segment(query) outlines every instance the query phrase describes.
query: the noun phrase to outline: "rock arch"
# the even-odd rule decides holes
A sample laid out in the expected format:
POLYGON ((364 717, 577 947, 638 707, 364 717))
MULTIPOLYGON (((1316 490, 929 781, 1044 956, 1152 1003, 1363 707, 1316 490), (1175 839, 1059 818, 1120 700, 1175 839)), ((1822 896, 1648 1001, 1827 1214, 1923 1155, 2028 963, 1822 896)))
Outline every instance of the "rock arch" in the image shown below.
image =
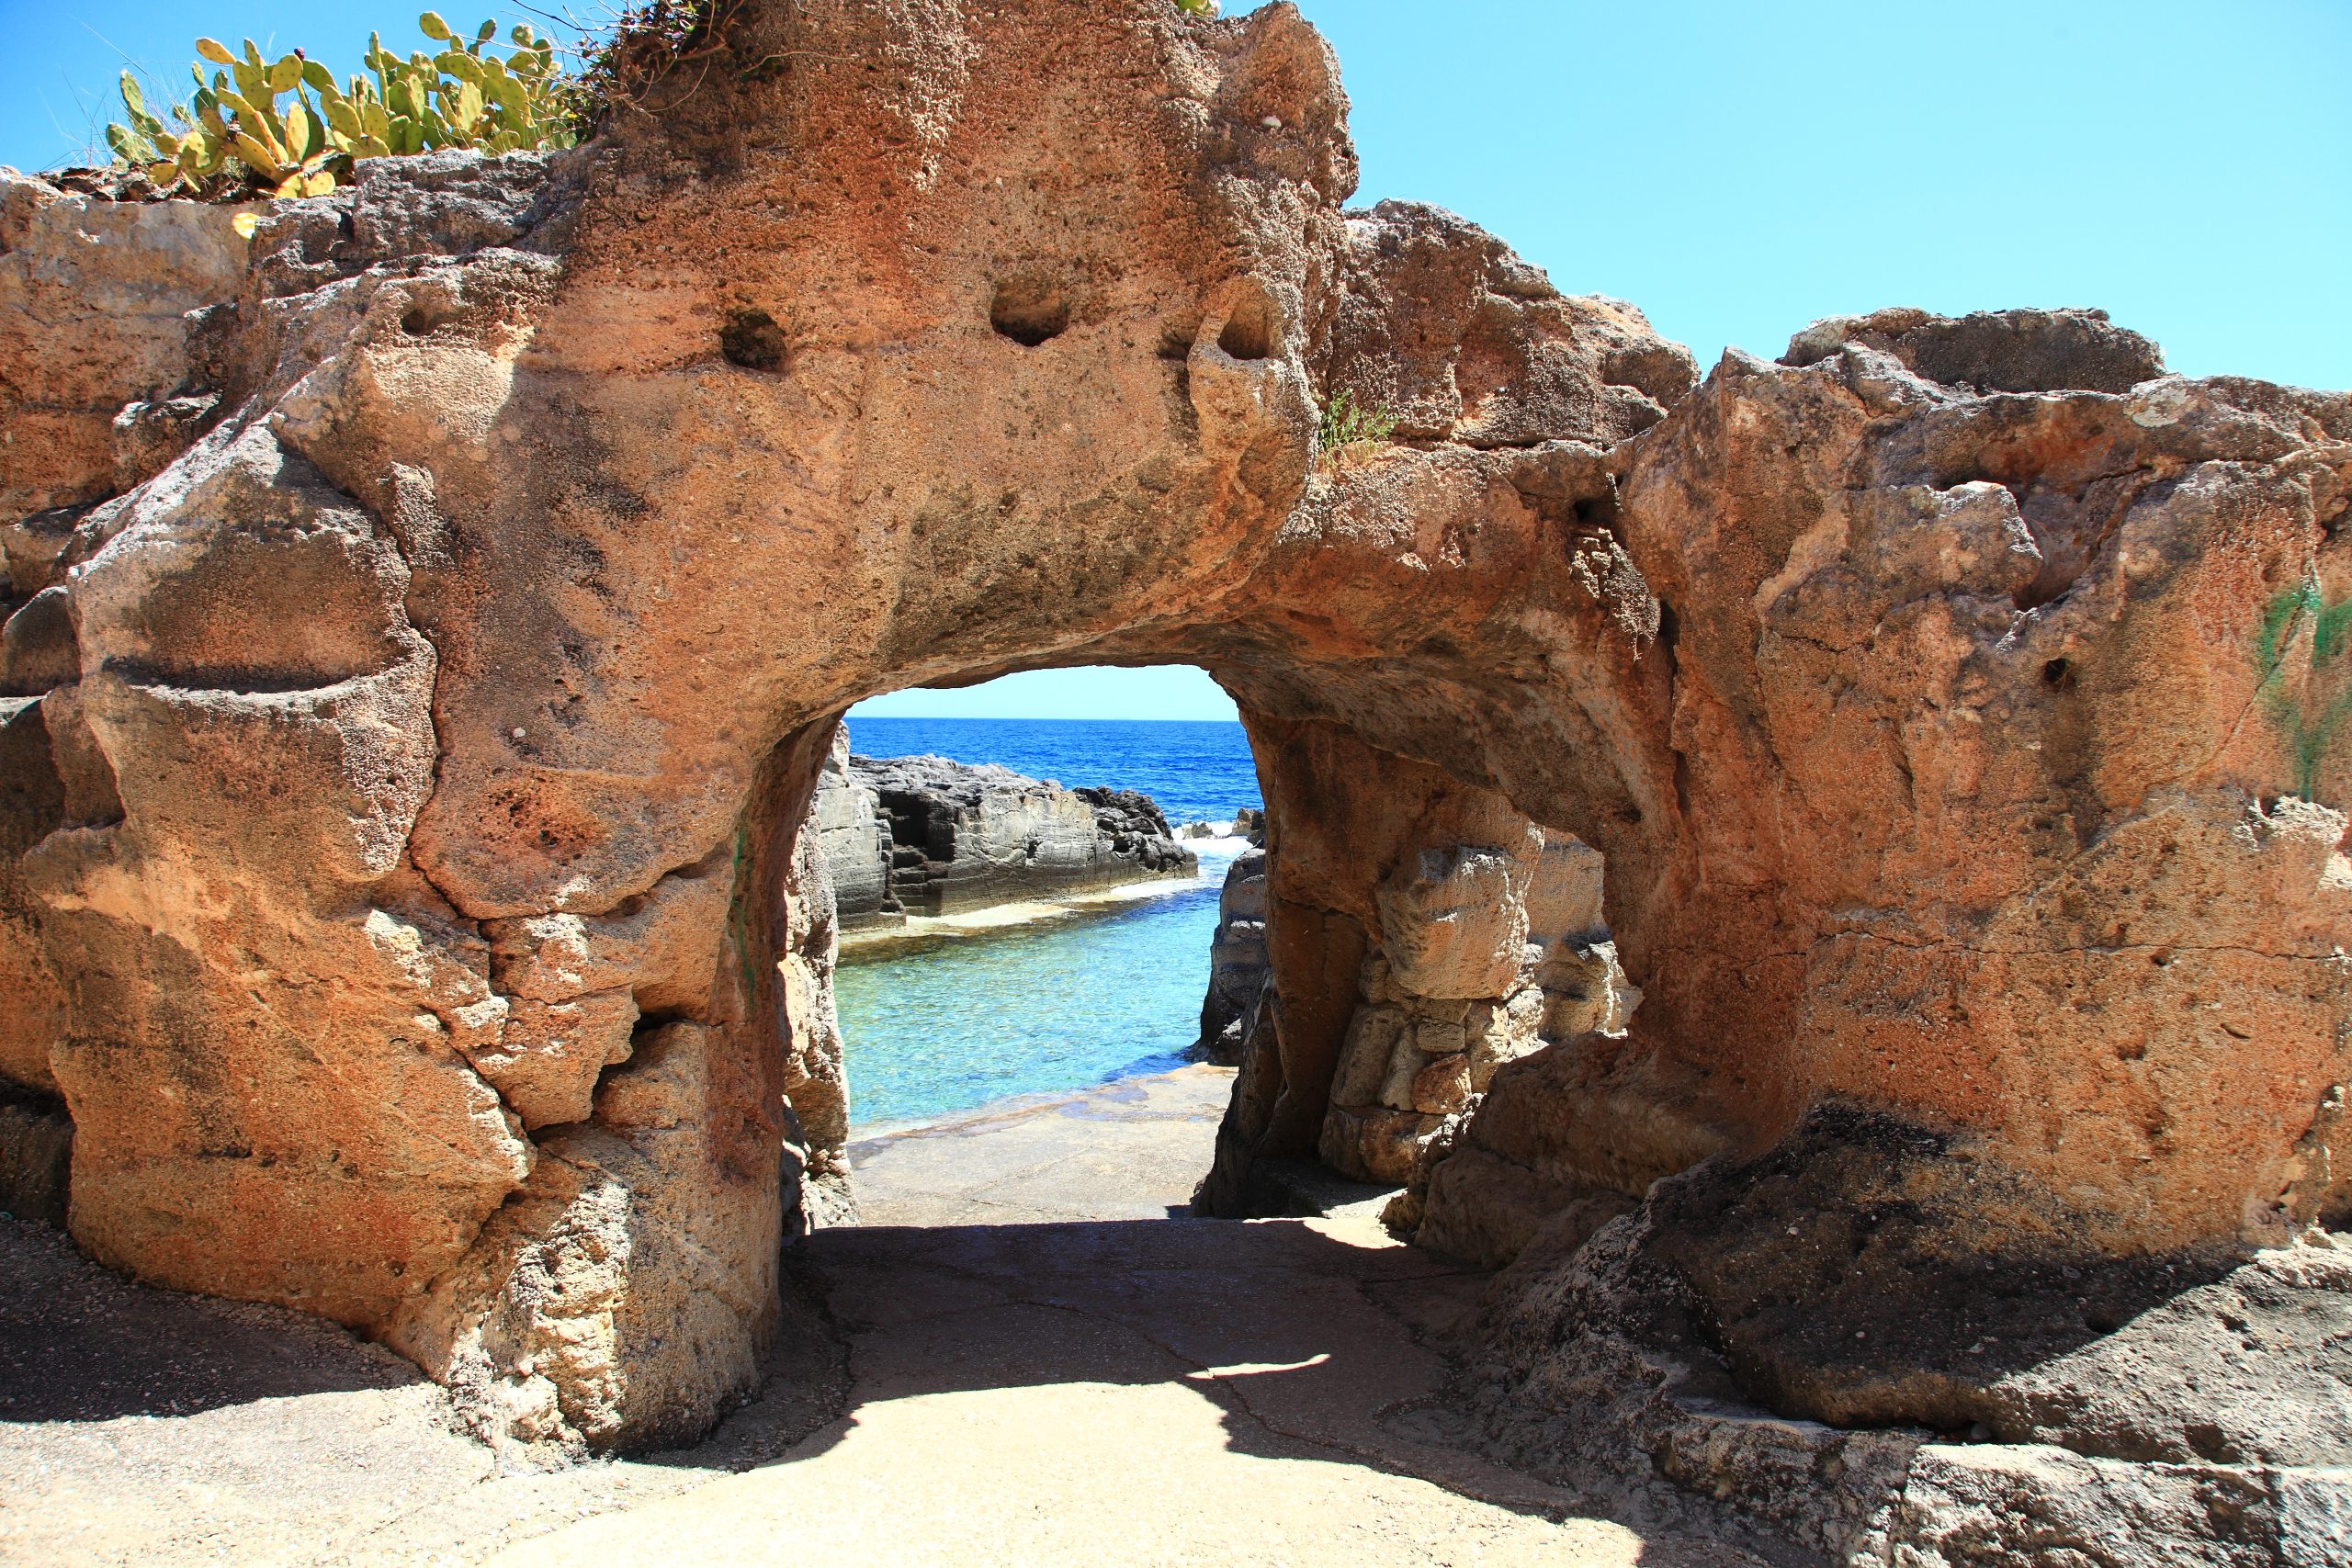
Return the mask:
MULTIPOLYGON (((640 1445, 697 1429, 749 1379, 775 1314, 776 1236, 837 1175, 842 1109, 815 860, 796 836, 836 715, 866 694, 1064 662, 1196 662, 1241 702, 1272 807, 1272 992, 1204 1200, 1237 1203, 1264 1150, 1410 1164, 1416 1213, 1457 1245, 1509 1255, 1559 1215, 1674 1259, 1679 1236, 1771 1251, 1782 1215, 1742 1209, 1741 1160, 1810 1149, 1804 1214, 1872 1205, 1851 1150, 1894 1137, 1919 1246, 1975 1258, 2189 1258, 2337 1213, 2347 887, 2336 715, 2349 408, 2342 397, 2164 375, 2153 346, 2089 312, 1849 318, 1811 330, 1776 364, 1733 352, 1705 380, 1628 305, 1566 295, 1489 235, 1425 207, 1346 210, 1354 168, 1332 56, 1288 5, 1208 25, 1158 6, 837 4, 741 7, 692 93, 668 78, 575 154, 379 161, 335 197, 272 205, 247 249, 219 211, 5 186, 8 441, 8 567, 24 605, 8 624, 7 1076, 71 1112, 73 1231, 100 1258, 165 1284, 300 1305, 382 1336, 467 1393, 486 1431, 566 1444, 640 1445), (1332 1100, 1366 1029, 1462 1028, 1471 1009, 1531 1051, 1483 1066, 1474 1117, 1332 1100), (1318 400, 1342 390, 1397 421, 1377 451, 1317 455, 1318 400), (1644 998, 1627 1032, 1596 1032, 1595 956, 1603 936, 1644 998), (1712 1155, 1732 1194, 1699 1217, 1644 1194, 1712 1155)), ((1742 1374, 1786 1409, 1900 1422, 1902 1356, 1836 1377, 1766 1313, 1742 1374)), ((1902 1297, 1901 1257, 1840 1232, 1856 1269, 1902 1297)), ((1722 1307, 1734 1285, 1690 1263, 1686 1288, 1722 1307)))

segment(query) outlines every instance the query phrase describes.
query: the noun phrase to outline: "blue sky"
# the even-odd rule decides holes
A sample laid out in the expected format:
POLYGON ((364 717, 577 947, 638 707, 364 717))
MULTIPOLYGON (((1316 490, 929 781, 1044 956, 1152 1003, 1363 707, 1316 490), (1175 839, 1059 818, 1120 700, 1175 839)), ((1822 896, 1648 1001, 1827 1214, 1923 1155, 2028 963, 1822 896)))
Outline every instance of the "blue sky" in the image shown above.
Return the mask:
POLYGON ((1232 720, 1238 716, 1232 702, 1203 671, 1186 665, 1136 669, 1092 667, 1025 672, 956 690, 906 690, 866 701, 850 710, 854 716, 934 716, 1041 718, 1232 720))
MULTIPOLYGON (((1304 0, 1341 56, 1364 173, 1358 201, 1404 196, 1450 208, 1507 237, 1566 290, 1630 299, 1709 364, 1730 344, 1770 355, 1811 319, 1898 303, 1949 312, 2018 305, 2097 305, 2164 344, 2172 367, 2343 389, 2352 381, 2352 5, 2344 0, 1971 0, 1966 4, 1718 4, 1712 0, 1304 0)), ((197 28, 233 41, 246 34, 347 65, 364 40, 363 13, 272 0, 166 5, 149 0, 0 0, 0 161, 29 168, 55 164, 104 123, 122 52, 178 80, 197 28)), ((917 701, 922 712, 1220 716, 1225 700, 1203 677, 1056 671, 917 701)), ((403 50, 413 42, 413 21, 385 37, 403 50)))

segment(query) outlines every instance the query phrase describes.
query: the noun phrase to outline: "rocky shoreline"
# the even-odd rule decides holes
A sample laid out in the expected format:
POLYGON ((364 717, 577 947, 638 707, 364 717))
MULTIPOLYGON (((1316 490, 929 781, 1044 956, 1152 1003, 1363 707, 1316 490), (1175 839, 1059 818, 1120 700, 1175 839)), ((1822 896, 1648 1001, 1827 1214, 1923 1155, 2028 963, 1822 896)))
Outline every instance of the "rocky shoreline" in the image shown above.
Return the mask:
POLYGON ((965 915, 996 906, 1083 894, 1147 880, 1196 875, 1199 857, 1181 843, 1155 801, 1140 792, 1102 788, 1065 789, 1056 781, 1033 779, 997 764, 970 765, 934 756, 876 759, 851 754, 846 728, 837 731, 810 809, 833 887, 838 926, 844 935, 902 927, 911 918, 965 915))

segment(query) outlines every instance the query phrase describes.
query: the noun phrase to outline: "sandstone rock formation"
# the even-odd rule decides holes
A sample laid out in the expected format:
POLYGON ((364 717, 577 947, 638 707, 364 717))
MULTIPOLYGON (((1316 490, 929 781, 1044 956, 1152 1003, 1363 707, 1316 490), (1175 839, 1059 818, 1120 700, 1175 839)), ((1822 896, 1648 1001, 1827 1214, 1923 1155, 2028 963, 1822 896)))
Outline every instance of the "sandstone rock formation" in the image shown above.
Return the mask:
POLYGON ((812 805, 844 931, 899 923, 909 914, 938 916, 1197 872, 1198 857, 1180 844, 1156 804, 1137 792, 1094 787, 1071 791, 995 764, 968 765, 933 756, 879 759, 848 756, 845 734, 837 738, 812 805))
MULTIPOLYGON (((71 1112, 71 1228, 97 1257, 155 1281, 300 1306, 376 1332, 468 1393, 485 1429, 566 1445, 642 1443, 708 1418, 773 1330, 776 1238, 838 1204, 845 1107, 808 807, 839 714, 865 694, 1058 663, 1197 662, 1241 704, 1268 801, 1267 954, 1206 1205, 1240 1202, 1254 1159, 1313 1155, 1409 1179, 1398 1218, 1513 1275, 1495 1322, 1500 1440, 1580 1463, 1605 1438, 1640 1506, 1730 1509, 1815 1556, 1956 1562, 2083 1477, 2169 1540, 2233 1516, 2278 1554, 2342 1525, 2336 1472, 2183 1406, 2086 1393, 2139 1354, 2110 1303, 2227 1324, 2208 1288, 2328 1319, 2344 1284, 2306 1243, 2352 1212, 2346 618, 2352 398, 2163 373, 2154 346, 2089 312, 1860 316, 1809 330, 1778 363, 1734 351, 1704 379, 1628 305, 1566 295, 1492 237, 1426 207, 1344 209, 1355 171, 1331 54, 1287 4, 1211 23, 1157 3, 821 4, 733 7, 694 41, 707 71, 646 76, 603 137, 570 155, 377 161, 334 197, 274 205, 247 249, 214 210, 131 208, 10 180, 0 291, 9 449, 78 432, 10 485, 6 855, 0 856, 1 1073, 71 1112), (1853 1354, 1907 1309, 1946 1326, 1967 1279, 2011 1281, 2038 1362, 1959 1367, 1940 1339, 1853 1354), (1318 454, 1317 402, 1342 391, 1398 421, 1378 452, 1318 454), (1999 1441, 1921 1444, 1917 1434, 1965 1414, 1999 1441)), ((2292 1338, 2245 1340, 2229 1375, 2296 1404, 2282 1434, 2324 1427, 2329 1364, 2292 1338)))

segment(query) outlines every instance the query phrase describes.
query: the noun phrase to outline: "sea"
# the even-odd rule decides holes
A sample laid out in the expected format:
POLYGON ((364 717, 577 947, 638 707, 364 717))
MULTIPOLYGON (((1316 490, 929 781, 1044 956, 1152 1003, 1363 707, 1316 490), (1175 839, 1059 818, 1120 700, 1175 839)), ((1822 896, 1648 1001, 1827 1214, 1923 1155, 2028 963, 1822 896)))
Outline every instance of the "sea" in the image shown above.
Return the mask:
POLYGON ((1005 1100, 1068 1091, 1182 1066, 1196 1038, 1224 873, 1245 844, 1229 830, 1237 808, 1262 805, 1242 726, 1227 722, 850 717, 852 750, 875 757, 933 754, 969 763, 993 762, 1073 788, 1100 784, 1150 794, 1174 826, 1207 821, 1223 831, 1188 843, 1202 858, 1198 875, 1142 885, 1113 903, 1077 903, 1059 914, 1024 923, 846 950, 835 981, 855 1136, 919 1124, 1005 1100))

